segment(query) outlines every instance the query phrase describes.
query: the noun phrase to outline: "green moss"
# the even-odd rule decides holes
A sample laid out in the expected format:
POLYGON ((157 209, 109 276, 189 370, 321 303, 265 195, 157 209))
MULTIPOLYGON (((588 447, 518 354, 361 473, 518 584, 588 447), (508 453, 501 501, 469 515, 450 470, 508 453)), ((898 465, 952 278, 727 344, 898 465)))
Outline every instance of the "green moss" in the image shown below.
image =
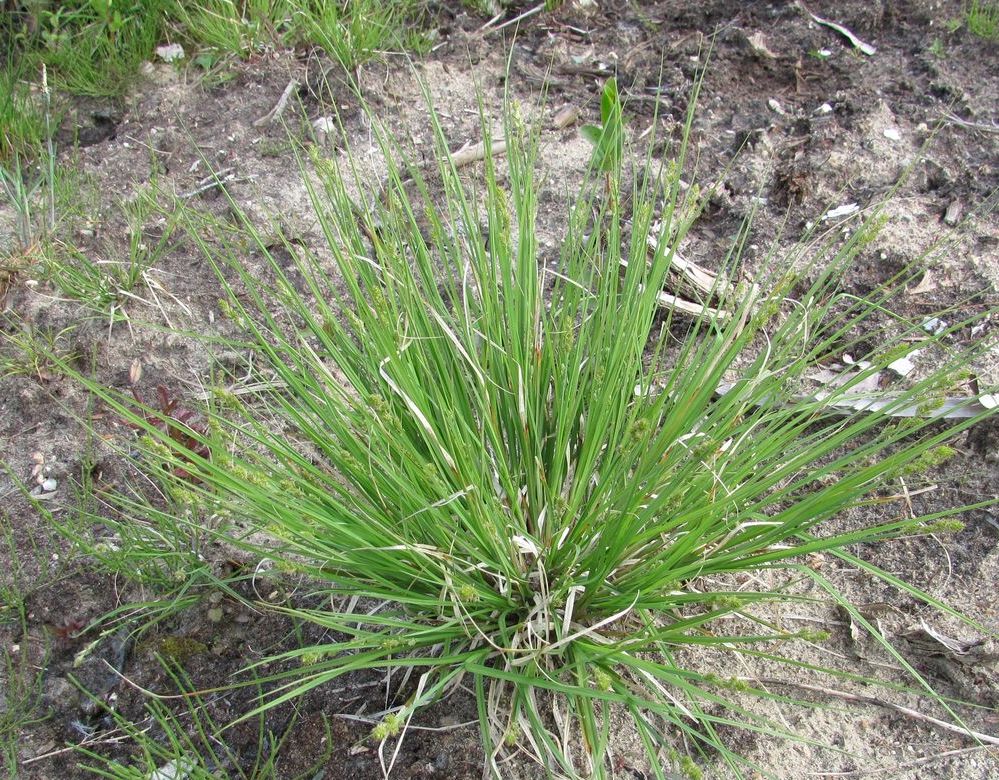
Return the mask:
POLYGON ((164 658, 182 665, 193 657, 207 653, 208 649, 207 645, 192 637, 184 635, 172 635, 149 641, 144 648, 147 652, 157 653, 164 658))

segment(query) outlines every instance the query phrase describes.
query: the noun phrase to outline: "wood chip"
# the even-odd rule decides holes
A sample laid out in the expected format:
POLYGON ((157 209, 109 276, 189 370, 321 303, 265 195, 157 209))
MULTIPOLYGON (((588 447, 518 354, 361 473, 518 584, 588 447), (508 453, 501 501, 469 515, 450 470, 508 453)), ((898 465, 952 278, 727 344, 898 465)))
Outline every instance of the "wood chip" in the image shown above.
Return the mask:
MULTIPOLYGON (((825 407, 832 412, 846 415, 858 412, 873 413, 880 413, 892 418, 918 418, 966 419, 984 415, 992 410, 978 397, 948 397, 928 408, 915 404, 900 406, 898 396, 891 393, 865 394, 844 393, 825 402, 825 407)), ((800 394, 788 398, 788 405, 801 403, 808 404, 821 403, 825 400, 817 395, 800 394)), ((723 395, 729 392, 735 387, 735 383, 720 383, 716 389, 717 395, 723 395)), ((756 405, 761 405, 765 402, 761 400, 756 405)))
POLYGON ((902 636, 924 653, 931 655, 944 656, 969 664, 986 664, 999 660, 999 656, 986 647, 988 639, 984 637, 968 638, 961 639, 948 636, 937 630, 921 619, 919 623, 911 626, 902 632, 902 636))
POLYGON ((562 108, 554 117, 552 121, 553 126, 558 129, 564 129, 576 123, 579 116, 579 111, 577 106, 573 105, 569 105, 562 108))
POLYGON ((943 219, 946 224, 953 227, 957 225, 961 218, 963 211, 963 203, 958 199, 954 199, 947 207, 943 219))
POLYGON ((731 316, 727 311, 706 306, 692 302, 663 291, 659 293, 658 300, 661 306, 666 308, 678 310, 694 316, 720 320, 725 319, 731 316))
POLYGON ((143 365, 140 359, 134 358, 130 366, 129 373, 129 381, 132 386, 134 386, 138 383, 142 376, 143 370, 143 365))
MULTIPOLYGON (((671 259, 671 270, 682 278, 684 282, 692 287, 695 296, 703 295, 710 296, 724 297, 730 294, 732 287, 728 281, 721 279, 714 273, 686 259, 678 252, 674 252, 671 259)), ((658 250, 660 240, 654 235, 650 234, 647 239, 648 250, 654 255, 658 250)))
POLYGON ((915 286, 906 290, 907 294, 914 295, 924 294, 936 290, 938 285, 934 278, 931 270, 927 269, 922 278, 915 286))
MULTIPOLYGON (((456 151, 451 154, 453 164, 457 167, 462 167, 476 161, 484 159, 485 155, 485 142, 479 142, 474 144, 466 144, 456 151)), ((494 155, 501 155, 505 153, 507 148, 506 141, 502 139, 492 140, 491 147, 491 153, 494 155)))
POLYGON ((822 220, 826 221, 843 217, 849 217, 859 212, 860 208, 858 204, 854 202, 837 207, 828 211, 822 216, 822 220))
POLYGON ((745 37, 752 50, 756 55, 764 59, 768 59, 773 60, 778 58, 778 55, 773 52, 767 45, 764 36, 759 31, 745 37))
POLYGON ((299 86, 299 82, 293 78, 288 83, 274 107, 266 114, 253 122, 253 127, 260 127, 269 124, 280 118, 284 111, 291 95, 299 86))
MULTIPOLYGON (((876 53, 876 48, 860 39, 847 28, 837 23, 819 16, 810 12, 805 9, 809 15, 816 23, 829 28, 840 34, 848 40, 852 45, 863 53, 870 56, 876 53)), ((803 9, 804 5, 799 3, 803 9)))

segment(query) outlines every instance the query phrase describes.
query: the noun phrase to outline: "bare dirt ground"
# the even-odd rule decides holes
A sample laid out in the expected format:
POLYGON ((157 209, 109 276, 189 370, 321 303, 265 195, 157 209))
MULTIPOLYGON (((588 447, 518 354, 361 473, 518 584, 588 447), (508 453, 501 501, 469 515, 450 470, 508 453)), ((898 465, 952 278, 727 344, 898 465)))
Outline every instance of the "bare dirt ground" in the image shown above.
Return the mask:
MULTIPOLYGON (((554 252, 567 201, 591 154, 577 127, 599 121, 599 94, 606 76, 616 71, 626 103, 626 123, 637 144, 654 134, 666 159, 677 141, 695 76, 711 56, 693 132, 697 162, 687 179, 704 187, 722 182, 684 250, 696 262, 716 268, 746 215, 756 211, 747 269, 775 243, 784 252, 830 206, 875 204, 911 169, 889 209, 891 220, 845 282, 861 295, 950 234, 949 250, 934 255, 922 283, 906 297, 904 314, 916 317, 959 303, 968 313, 996 306, 999 281, 999 222, 991 210, 999 184, 999 46, 946 28, 962 4, 929 0, 809 2, 807 11, 842 24, 877 50, 865 55, 795 2, 574 2, 527 20, 517 34, 476 32, 486 19, 459 13, 442 17, 440 47, 415 66, 396 56, 364 67, 358 77, 369 105, 417 158, 433 150, 419 79, 427 82, 454 149, 481 136, 476 94, 497 121, 505 89, 542 128, 541 248, 554 252), (558 128, 564 108, 578 111, 578 119, 558 128)), ((9 472, 0 477, 0 516, 18 554, 0 562, 0 577, 20 578, 27 631, 16 619, 0 622, 0 641, 22 665, 0 673, 8 689, 37 670, 43 675, 37 720, 21 733, 19 777, 31 779, 85 777, 82 756, 66 747, 84 742, 103 755, 126 759, 131 749, 110 720, 69 678, 133 722, 148 724, 143 690, 175 691, 154 654, 175 654, 198 690, 224 686, 247 663, 293 645, 311 630, 222 595, 201 598, 132 642, 126 626, 100 639, 98 630, 79 630, 104 613, 157 596, 74 555, 15 488, 13 480, 55 479, 58 486, 46 505, 62 522, 71 522, 82 480, 113 486, 131 476, 132 466, 102 449, 102 440, 128 441, 129 428, 88 401, 71 381, 40 365, 29 370, 0 379, 0 439, 9 472), (76 654, 99 638, 81 665, 73 669, 76 654), (89 418, 97 435, 88 435, 77 419, 89 418)), ((303 118, 289 110, 290 133, 299 138, 336 103, 360 159, 368 159, 376 187, 380 167, 365 116, 332 69, 324 82, 315 76, 327 63, 319 53, 284 51, 254 57, 221 79, 205 80, 197 69, 151 63, 140 86, 119 106, 80 104, 59 137, 91 142, 74 152, 64 143, 60 162, 79 167, 81 204, 63 223, 67 240, 95 259, 127 257, 129 236, 118 205, 150 187, 185 195, 197 190, 207 172, 203 159, 230 175, 229 190, 261 230, 317 246, 321 242, 284 126, 254 123, 273 107, 291 78, 298 79, 303 118)), ((150 398, 161 383, 180 398, 194 398, 210 381, 213 360, 229 360, 183 334, 221 329, 219 282, 190 242, 178 238, 153 269, 154 294, 122 302, 130 320, 114 324, 49 286, 27 264, 4 285, 5 332, 63 333, 58 344, 109 386, 127 389, 132 362, 142 362, 141 391, 150 398)), ((837 754, 751 735, 733 735, 734 745, 777 777, 854 776, 989 778, 999 776, 999 758, 966 739, 888 709, 816 696, 814 708, 781 711, 791 728, 844 752, 837 754)), ((377 751, 364 741, 371 724, 338 716, 378 711, 388 694, 380 677, 359 674, 271 714, 266 727, 284 739, 275 776, 292 778, 320 761, 326 779, 382 777, 377 751)), ((830 562, 827 573, 876 620, 904 657, 942 693, 979 707, 959 710, 973 729, 999 734, 999 683, 994 643, 968 661, 904 635, 923 618, 944 634, 968 638, 968 628, 941 620, 912 598, 830 562)), ((999 522, 990 510, 966 513, 964 530, 954 536, 909 540, 862 552, 874 562, 996 631, 999 626, 999 522)), ((455 697, 427 712, 406 739, 395 763, 394 777, 479 777, 482 764, 473 700, 455 697)), ((999 495, 995 432, 976 428, 956 443, 960 454, 923 480, 937 487, 910 499, 917 512, 979 502, 999 495)), ((846 658, 861 672, 894 676, 898 661, 851 634, 850 622, 831 610, 816 617, 834 636, 815 659, 846 658)), ((254 689, 206 693, 212 718, 224 724, 250 708, 254 689)), ((253 720, 224 733, 234 756, 251 761, 259 746, 253 720)), ((622 736, 615 768, 619 777, 652 776, 622 736)), ((250 565, 209 546, 204 561, 218 575, 250 565)), ((217 189, 189 196, 224 213, 217 189)), ((983 388, 999 381, 994 364, 977 367, 983 388)), ((154 242, 164 227, 153 220, 142 226, 144 243, 154 242)), ((986 318, 983 329, 954 339, 987 338, 997 324, 986 318)), ((513 761, 511 774, 538 777, 536 769, 513 761)), ((902 499, 882 510, 890 515, 908 511, 902 499)), ((704 767, 708 776, 727 777, 722 764, 704 767)), ((319 143, 323 155, 343 154, 332 145, 319 143)), ((252 580, 237 585, 252 599, 252 580)), ((221 761, 222 775, 238 774, 221 761)))

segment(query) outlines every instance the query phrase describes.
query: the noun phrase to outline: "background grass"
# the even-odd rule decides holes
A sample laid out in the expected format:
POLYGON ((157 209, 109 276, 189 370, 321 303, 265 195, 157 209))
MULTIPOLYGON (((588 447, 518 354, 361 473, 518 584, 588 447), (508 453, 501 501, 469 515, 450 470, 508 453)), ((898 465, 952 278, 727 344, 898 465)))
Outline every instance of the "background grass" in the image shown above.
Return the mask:
POLYGON ((39 101, 37 87, 42 64, 48 69, 50 85, 57 91, 71 95, 105 98, 121 96, 132 85, 142 62, 152 59, 156 45, 171 41, 184 45, 188 55, 184 65, 192 61, 207 69, 230 57, 247 58, 269 47, 320 46, 350 70, 388 51, 425 51, 430 40, 427 33, 433 20, 424 0, 349 0, 335 3, 324 0, 199 0, 190 3, 179 0, 66 0, 62 2, 37 1, 12 4, 0 23, 0 40, 6 53, 0 68, 0 163, 17 152, 34 156, 45 139, 45 113, 39 101))
POLYGON ((971 0, 965 11, 965 18, 968 29, 972 34, 991 41, 999 40, 999 4, 994 0, 971 0))

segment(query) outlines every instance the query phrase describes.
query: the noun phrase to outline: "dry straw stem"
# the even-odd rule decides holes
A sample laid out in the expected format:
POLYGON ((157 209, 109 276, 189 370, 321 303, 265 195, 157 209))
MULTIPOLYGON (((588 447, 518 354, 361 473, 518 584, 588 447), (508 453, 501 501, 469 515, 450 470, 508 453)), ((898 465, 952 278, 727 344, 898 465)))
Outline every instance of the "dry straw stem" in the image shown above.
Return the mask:
POLYGON ((961 727, 922 713, 917 710, 890 702, 877 697, 855 694, 826 687, 775 678, 744 678, 738 678, 748 683, 755 683, 769 685, 792 686, 801 690, 819 694, 825 697, 838 699, 854 703, 866 704, 891 710, 914 720, 930 724, 951 733, 967 737, 985 745, 999 745, 999 737, 961 727))

